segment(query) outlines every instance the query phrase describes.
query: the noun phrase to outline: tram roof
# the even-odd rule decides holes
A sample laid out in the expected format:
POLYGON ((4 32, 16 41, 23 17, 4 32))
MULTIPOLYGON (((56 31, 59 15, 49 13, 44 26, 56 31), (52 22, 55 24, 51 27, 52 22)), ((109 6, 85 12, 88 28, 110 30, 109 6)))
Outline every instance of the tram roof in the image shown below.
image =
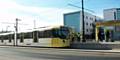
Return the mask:
MULTIPOLYGON (((33 29, 23 30, 25 31, 20 31, 17 33, 24 33, 36 31, 42 31, 51 29, 55 28, 59 28, 63 26, 44 26, 46 27, 41 27, 33 29)), ((0 35, 5 35, 14 34, 16 32, 11 32, 7 33, 1 33, 0 35)))
POLYGON ((14 34, 14 32, 10 32, 6 33, 1 33, 0 35, 5 35, 14 34))
POLYGON ((19 32, 17 33, 23 33, 28 32, 39 31, 50 30, 48 29, 58 28, 62 26, 46 26, 44 27, 39 27, 34 29, 30 29, 19 32))
MULTIPOLYGON (((48 30, 53 28, 57 28, 61 26, 55 26, 57 27, 53 26, 47 26, 45 27, 41 27, 33 29, 23 30, 25 31, 20 31, 17 33, 24 33, 36 31, 41 31, 48 30)), ((1 33, 0 35, 5 35, 14 34, 14 32, 9 32, 5 33, 1 33)))

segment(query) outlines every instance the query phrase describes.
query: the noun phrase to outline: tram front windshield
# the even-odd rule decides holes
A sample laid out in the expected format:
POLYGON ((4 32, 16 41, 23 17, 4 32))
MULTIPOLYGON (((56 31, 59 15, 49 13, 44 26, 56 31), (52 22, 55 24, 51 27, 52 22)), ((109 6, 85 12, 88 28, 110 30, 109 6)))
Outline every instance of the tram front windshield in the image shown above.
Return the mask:
POLYGON ((58 37, 62 39, 66 39, 69 34, 69 29, 64 27, 59 28, 61 29, 54 29, 53 34, 54 37, 58 37))

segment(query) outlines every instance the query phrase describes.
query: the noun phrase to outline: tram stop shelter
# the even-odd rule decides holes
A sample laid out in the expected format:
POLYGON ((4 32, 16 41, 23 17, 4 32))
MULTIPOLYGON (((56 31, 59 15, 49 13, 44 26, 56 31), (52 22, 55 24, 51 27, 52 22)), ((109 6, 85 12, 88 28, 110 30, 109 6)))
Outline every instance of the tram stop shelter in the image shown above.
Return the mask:
POLYGON ((113 20, 109 21, 99 22, 96 22, 95 33, 96 38, 95 36, 96 43, 97 42, 99 42, 98 36, 99 28, 101 27, 105 27, 116 26, 120 26, 120 20, 113 20))

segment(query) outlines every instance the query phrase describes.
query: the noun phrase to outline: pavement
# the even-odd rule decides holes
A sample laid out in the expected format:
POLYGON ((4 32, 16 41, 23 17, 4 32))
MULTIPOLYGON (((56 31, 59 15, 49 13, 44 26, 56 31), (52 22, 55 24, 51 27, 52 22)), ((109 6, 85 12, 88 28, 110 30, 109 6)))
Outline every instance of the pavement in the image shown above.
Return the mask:
POLYGON ((20 47, 8 46, 0 46, 0 48, 18 48, 18 49, 22 48, 29 49, 29 48, 34 49, 42 49, 40 50, 45 49, 51 49, 58 50, 69 51, 73 51, 77 50, 83 52, 100 52, 103 53, 101 52, 106 53, 104 52, 113 53, 120 53, 120 49, 116 49, 108 50, 100 50, 88 49, 74 49, 70 48, 72 49, 68 48, 45 48, 33 47, 20 47))
POLYGON ((94 50, 78 49, 71 49, 55 48, 42 48, 26 47, 20 47, 4 46, 0 46, 0 60, 97 60, 95 59, 100 60, 119 60, 120 58, 120 50, 115 49, 113 50, 94 50))
POLYGON ((86 49, 88 50, 84 49, 80 49, 80 51, 89 52, 101 52, 106 53, 104 52, 113 53, 120 53, 120 49, 107 50, 90 50, 86 49))

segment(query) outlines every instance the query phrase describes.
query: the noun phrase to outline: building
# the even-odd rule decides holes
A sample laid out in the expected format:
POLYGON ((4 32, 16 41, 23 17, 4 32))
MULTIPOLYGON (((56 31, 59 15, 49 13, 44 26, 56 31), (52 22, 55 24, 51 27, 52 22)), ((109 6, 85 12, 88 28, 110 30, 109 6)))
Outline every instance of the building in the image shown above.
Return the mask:
MULTIPOLYGON (((76 11, 78 12, 73 12, 64 14, 64 25, 67 26, 74 28, 76 32, 81 33, 82 33, 82 29, 83 31, 82 26, 82 11, 76 11)), ((85 12, 84 15, 85 19, 84 17, 85 24, 84 22, 85 26, 84 24, 85 28, 85 34, 86 36, 90 36, 93 32, 94 27, 93 26, 94 22, 95 24, 96 16, 93 15, 89 13, 85 12)))
POLYGON ((103 11, 104 15, 104 19, 107 20, 120 20, 120 8, 113 8, 109 9, 106 9, 103 11))
MULTIPOLYGON (((110 9, 106 9, 103 11, 104 15, 104 17, 105 21, 112 20, 120 20, 120 8, 112 8, 110 9)), ((110 26, 114 28, 110 29, 114 31, 114 37, 112 37, 116 40, 119 40, 120 38, 120 26, 114 26, 116 27, 112 26, 110 26)))

